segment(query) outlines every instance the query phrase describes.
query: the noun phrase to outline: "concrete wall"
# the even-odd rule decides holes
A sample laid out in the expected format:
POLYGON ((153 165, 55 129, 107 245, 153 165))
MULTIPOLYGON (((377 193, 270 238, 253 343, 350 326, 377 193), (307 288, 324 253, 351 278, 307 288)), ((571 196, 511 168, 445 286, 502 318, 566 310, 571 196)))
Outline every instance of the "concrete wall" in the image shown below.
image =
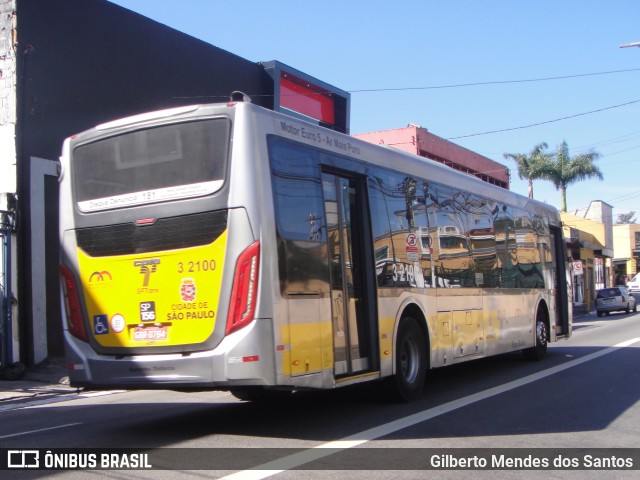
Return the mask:
MULTIPOLYGON (((613 207, 605 202, 598 200, 590 201, 590 205, 584 209, 576 210, 575 215, 603 225, 602 233, 589 230, 590 232, 597 236, 598 240, 603 246, 603 256, 614 257, 613 232, 612 228, 613 224, 613 207)), ((584 224, 589 225, 590 223, 585 221, 584 224)))
POLYGON ((633 250, 635 247, 635 232, 640 231, 640 225, 628 224, 622 224, 618 225, 613 225, 613 239, 614 259, 627 260, 634 257, 633 250))
POLYGON ((16 193, 16 151, 15 140, 16 118, 16 55, 14 49, 14 39, 16 18, 15 13, 15 0, 0 0, 0 153, 0 193, 16 193))

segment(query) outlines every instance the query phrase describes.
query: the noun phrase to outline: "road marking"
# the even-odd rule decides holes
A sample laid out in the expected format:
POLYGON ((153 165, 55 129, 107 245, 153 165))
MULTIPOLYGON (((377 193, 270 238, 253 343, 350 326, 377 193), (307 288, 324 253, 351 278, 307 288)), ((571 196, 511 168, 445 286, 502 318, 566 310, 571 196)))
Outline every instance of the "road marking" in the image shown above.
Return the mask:
POLYGON ((86 393, 79 394, 78 396, 81 398, 90 398, 104 396, 120 393, 124 393, 128 391, 126 390, 110 390, 106 391, 98 391, 86 393))
POLYGON ((466 397, 372 428, 331 442, 325 443, 299 453, 293 454, 256 467, 256 469, 241 471, 221 478, 220 480, 261 480, 279 473, 299 467, 303 465, 336 453, 341 450, 349 449, 450 412, 542 379, 611 353, 639 342, 640 338, 634 338, 588 355, 548 369, 466 397))
POLYGON ((7 435, 0 436, 0 439, 5 439, 25 435, 33 433, 39 433, 52 430, 70 427, 72 426, 81 425, 81 423, 72 423, 68 424, 62 425, 40 429, 21 432, 16 433, 7 435))
MULTIPOLYGON (((64 393, 48 398, 35 398, 22 401, 20 399, 15 403, 10 403, 6 405, 2 405, 0 401, 0 413, 14 410, 39 407, 40 406, 86 398, 90 398, 109 395, 126 392, 128 390, 111 390, 107 391, 101 391, 85 393, 64 393)), ((49 395, 45 393, 40 394, 43 396, 49 395)))

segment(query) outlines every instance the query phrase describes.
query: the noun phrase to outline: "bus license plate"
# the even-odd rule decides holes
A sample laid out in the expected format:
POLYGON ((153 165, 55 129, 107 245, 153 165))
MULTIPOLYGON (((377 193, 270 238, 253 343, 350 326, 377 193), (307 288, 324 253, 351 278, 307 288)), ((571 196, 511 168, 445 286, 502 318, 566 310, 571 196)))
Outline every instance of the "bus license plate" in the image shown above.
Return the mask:
POLYGON ((161 327, 135 327, 133 339, 136 341, 161 340, 166 340, 168 337, 168 328, 165 326, 161 327))

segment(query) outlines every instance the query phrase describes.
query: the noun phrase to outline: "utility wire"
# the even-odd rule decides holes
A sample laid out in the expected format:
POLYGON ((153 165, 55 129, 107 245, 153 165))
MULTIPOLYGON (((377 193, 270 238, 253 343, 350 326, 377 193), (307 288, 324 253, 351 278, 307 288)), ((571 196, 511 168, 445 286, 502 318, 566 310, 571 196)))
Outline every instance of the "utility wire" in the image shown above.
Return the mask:
POLYGON ((452 137, 448 137, 447 140, 452 140, 471 137, 491 134, 524 129, 533 127, 557 122, 601 112, 634 104, 639 103, 640 99, 632 101, 589 111, 545 121, 521 126, 482 132, 452 137))
POLYGON ((546 77, 531 79, 505 80, 499 81, 474 82, 468 83, 431 86, 383 88, 371 89, 360 89, 348 90, 349 93, 369 93, 378 92, 401 91, 408 91, 438 89, 459 88, 466 87, 492 85, 514 84, 523 83, 529 83, 586 77, 640 71, 640 68, 633 68, 635 69, 615 70, 611 71, 599 72, 561 76, 546 77))

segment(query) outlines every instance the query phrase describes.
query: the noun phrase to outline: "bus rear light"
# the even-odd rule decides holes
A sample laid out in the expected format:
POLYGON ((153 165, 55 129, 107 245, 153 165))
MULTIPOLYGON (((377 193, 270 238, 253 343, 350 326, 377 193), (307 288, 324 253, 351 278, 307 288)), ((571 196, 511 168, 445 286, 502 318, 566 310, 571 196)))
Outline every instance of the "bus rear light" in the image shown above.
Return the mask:
POLYGON ((69 333, 81 340, 88 342, 87 334, 83 319, 79 293, 77 287, 76 282, 72 273, 66 266, 60 264, 61 283, 63 291, 64 302, 67 318, 69 333))
POLYGON ((226 330, 227 335, 248 325, 253 321, 255 312, 258 281, 258 275, 260 243, 257 241, 250 246, 239 256, 236 266, 229 310, 227 321, 226 330))

